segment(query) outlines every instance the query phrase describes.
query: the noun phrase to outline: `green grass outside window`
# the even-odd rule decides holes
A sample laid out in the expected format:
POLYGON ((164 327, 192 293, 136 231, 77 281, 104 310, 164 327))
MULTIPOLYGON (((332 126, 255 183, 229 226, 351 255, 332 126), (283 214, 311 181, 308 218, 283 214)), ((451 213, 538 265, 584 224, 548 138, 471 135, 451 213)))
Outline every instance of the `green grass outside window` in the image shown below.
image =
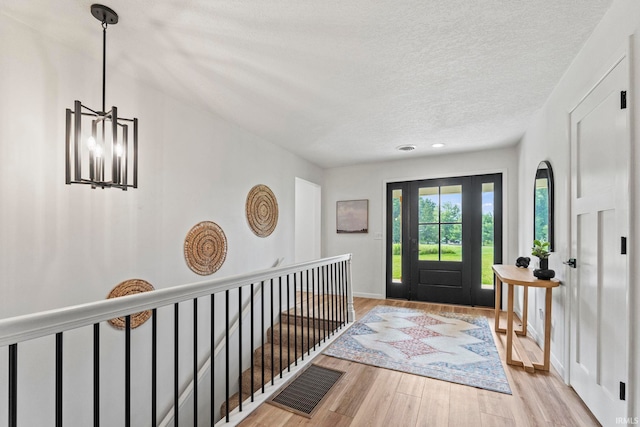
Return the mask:
MULTIPOLYGON (((491 267, 493 263, 494 246, 482 246, 482 284, 493 285, 493 273, 491 267)), ((461 245, 442 245, 442 261, 459 261, 461 258, 461 245)), ((419 260, 438 260, 438 249, 437 245, 420 245, 420 249, 419 260)), ((401 280, 401 264, 400 245, 396 244, 393 248, 393 263, 392 268, 394 280, 401 280)))

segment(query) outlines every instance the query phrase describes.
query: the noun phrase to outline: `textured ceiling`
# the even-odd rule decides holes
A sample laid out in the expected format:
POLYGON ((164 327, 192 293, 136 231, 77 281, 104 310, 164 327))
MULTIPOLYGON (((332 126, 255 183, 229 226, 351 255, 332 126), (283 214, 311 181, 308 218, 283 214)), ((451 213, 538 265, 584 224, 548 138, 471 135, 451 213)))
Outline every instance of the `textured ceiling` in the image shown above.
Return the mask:
MULTIPOLYGON (((310 0, 109 0, 107 4, 120 15, 120 24, 109 29, 108 64, 158 86, 175 96, 190 100, 265 139, 279 145, 323 167, 496 147, 517 143, 533 113, 541 107, 610 4, 611 0, 542 0, 525 2, 508 0, 339 0, 314 1, 310 0), (409 154, 396 151, 396 146, 413 143, 418 148, 409 154), (436 150, 430 145, 439 141, 447 146, 436 150)), ((83 53, 100 59, 100 25, 89 13, 90 0, 0 0, 0 11, 83 53)))

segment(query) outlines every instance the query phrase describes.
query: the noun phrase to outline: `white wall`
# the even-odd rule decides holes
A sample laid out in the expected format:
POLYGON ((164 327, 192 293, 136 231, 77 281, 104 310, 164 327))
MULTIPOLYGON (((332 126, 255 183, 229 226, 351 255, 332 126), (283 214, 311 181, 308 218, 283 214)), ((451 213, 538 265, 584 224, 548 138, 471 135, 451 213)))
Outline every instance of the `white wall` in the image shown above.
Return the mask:
MULTIPOLYGON (((569 113, 614 63, 618 56, 628 46, 629 36, 634 35, 634 45, 631 51, 633 66, 629 96, 632 119, 632 154, 635 166, 640 164, 640 151, 633 136, 637 133, 637 124, 640 120, 640 110, 636 106, 637 86, 640 82, 640 3, 632 0, 614 0, 610 9, 556 87, 544 106, 529 127, 521 143, 519 185, 519 209, 520 213, 519 248, 522 254, 529 249, 532 241, 533 201, 532 190, 536 167, 540 160, 550 160, 556 181, 555 212, 555 250, 550 259, 550 268, 554 269, 561 280, 569 280, 569 270, 560 263, 570 257, 570 160, 569 113)), ((629 262, 631 269, 629 304, 631 312, 631 345, 634 350, 628 388, 631 416, 640 416, 640 378, 636 367, 640 351, 639 317, 640 297, 637 287, 640 277, 640 270, 636 267, 640 262, 639 246, 637 242, 639 226, 640 199, 637 169, 630 190, 631 198, 632 237, 630 241, 629 262)), ((553 293, 552 362, 561 373, 565 371, 568 350, 566 346, 568 322, 567 299, 567 287, 563 285, 553 293)), ((530 298, 530 310, 543 306, 543 294, 539 291, 534 298, 530 298)), ((542 331, 539 316, 531 316, 535 331, 542 331)))
POLYGON ((518 159, 516 146, 501 149, 462 154, 421 157, 406 160, 362 165, 330 169, 326 171, 323 201, 324 244, 323 255, 328 256, 344 253, 353 253, 353 286, 355 295, 379 298, 385 298, 385 275, 386 267, 384 255, 386 227, 385 222, 386 186, 388 182, 481 174, 499 172, 503 172, 504 238, 504 262, 514 261, 517 256, 517 236, 518 224, 517 199, 518 159), (369 234, 336 234, 336 201, 352 199, 369 199, 369 234), (376 233, 382 233, 382 239, 376 239, 376 233))
MULTIPOLYGON (((270 267, 279 256, 292 264, 294 257, 294 212, 295 176, 322 184, 323 170, 213 115, 171 97, 114 69, 108 69, 107 105, 117 105, 121 115, 140 119, 140 142, 139 189, 125 192, 117 190, 92 190, 85 186, 64 184, 64 111, 77 99, 98 109, 100 102, 100 60, 85 57, 0 13, 0 199, 0 318, 104 299, 119 282, 131 278, 142 278, 161 288, 202 280, 185 265, 183 250, 184 238, 191 227, 202 220, 211 220, 221 225, 228 239, 227 260, 215 276, 219 277, 270 267), (256 237, 248 227, 244 212, 247 193, 256 183, 270 186, 279 202, 279 224, 272 235, 264 239, 256 237)), ((53 416, 53 375, 53 339, 20 345, 19 417, 21 425, 49 425, 53 416), (38 402, 37 408, 28 405, 31 398, 38 402)), ((67 407, 67 425, 89 425, 91 376, 89 331, 82 330, 65 335, 66 394, 77 396, 83 404, 77 408, 67 407), (70 377, 74 373, 85 375, 80 380, 70 377)), ((121 425, 123 410, 123 379, 115 373, 123 372, 123 333, 102 325, 104 425, 121 425)), ((134 331, 133 372, 143 377, 134 380, 134 425, 148 424, 150 347, 147 324, 134 331)), ((161 372, 172 372, 172 336, 172 332, 160 336, 161 372)), ((190 354, 183 354, 180 374, 183 385, 190 375, 190 354)), ((0 349, 0 384, 6 384, 7 349, 0 349)), ((172 331, 172 308, 160 312, 160 326, 172 331)), ((172 393, 172 375, 163 375, 158 386, 162 394, 172 393)), ((6 387, 0 387, 0 419, 6 419, 6 387)), ((180 308, 184 326, 189 323, 190 308, 180 308)), ((191 342, 188 328, 180 336, 187 348, 191 342)))

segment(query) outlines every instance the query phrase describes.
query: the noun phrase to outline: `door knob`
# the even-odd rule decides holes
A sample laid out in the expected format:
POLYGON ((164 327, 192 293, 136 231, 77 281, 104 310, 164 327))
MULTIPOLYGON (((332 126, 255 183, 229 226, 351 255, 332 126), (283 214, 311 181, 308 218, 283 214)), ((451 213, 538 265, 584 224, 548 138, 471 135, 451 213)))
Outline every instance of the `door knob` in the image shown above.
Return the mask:
POLYGON ((577 262, 575 258, 571 258, 567 261, 566 261, 562 263, 569 266, 572 268, 577 268, 577 262))

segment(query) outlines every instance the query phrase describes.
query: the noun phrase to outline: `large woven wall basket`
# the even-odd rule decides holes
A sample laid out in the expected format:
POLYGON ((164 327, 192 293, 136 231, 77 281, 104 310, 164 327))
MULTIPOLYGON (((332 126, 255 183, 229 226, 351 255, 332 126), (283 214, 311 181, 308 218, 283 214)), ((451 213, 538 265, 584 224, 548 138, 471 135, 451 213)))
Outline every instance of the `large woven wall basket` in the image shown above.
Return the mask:
POLYGON ((246 215, 250 227, 255 234, 260 237, 266 237, 272 234, 276 227, 278 219, 278 205, 276 197, 269 187, 265 185, 256 185, 249 191, 246 202, 246 215))
POLYGON ((209 221, 203 221, 194 226, 189 232, 185 238, 184 249, 185 259, 191 270, 200 275, 210 275, 217 271, 225 261, 227 252, 227 240, 223 231, 216 223, 209 221))
MULTIPOLYGON (((114 287, 108 295, 107 299, 115 298, 154 290, 154 288, 151 284, 144 280, 138 279, 131 279, 123 282, 114 287)), ((152 314, 151 309, 146 311, 140 312, 131 315, 131 328, 134 329, 141 325, 149 319, 152 314)), ((117 317, 119 318, 110 319, 109 323, 117 329, 124 329, 126 325, 125 317, 117 317)))

